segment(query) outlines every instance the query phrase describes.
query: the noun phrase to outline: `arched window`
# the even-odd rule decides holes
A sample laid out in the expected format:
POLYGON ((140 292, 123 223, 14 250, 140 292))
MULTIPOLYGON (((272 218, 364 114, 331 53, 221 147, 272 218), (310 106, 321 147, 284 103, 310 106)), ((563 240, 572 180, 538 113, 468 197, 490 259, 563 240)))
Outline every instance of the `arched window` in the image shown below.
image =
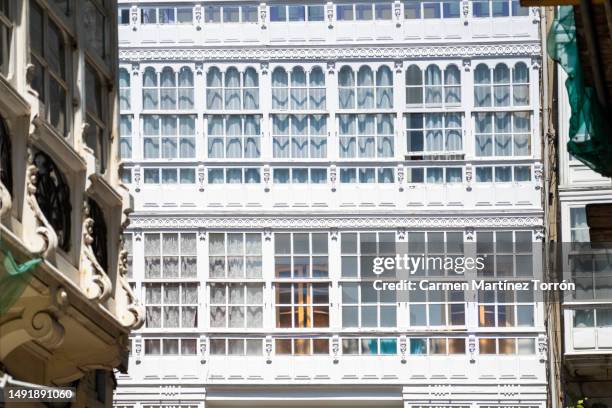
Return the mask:
POLYGON ((288 109, 288 76, 286 71, 282 67, 277 67, 272 74, 272 109, 288 109))
POLYGON ((72 207, 70 199, 70 189, 66 181, 64 176, 49 156, 42 152, 38 152, 34 155, 33 162, 37 169, 36 191, 35 196, 38 204, 41 210, 53 228, 57 235, 59 248, 67 252, 71 249, 71 214, 72 207))
POLYGON ((208 72, 206 80, 207 88, 206 92, 207 98, 207 109, 214 110, 221 109, 223 108, 222 85, 222 75, 220 70, 216 67, 211 67, 208 72))
POLYGON ((393 75, 390 69, 386 66, 381 66, 378 70, 376 74, 376 107, 382 109, 389 109, 393 108, 393 75))
POLYGON ((177 86, 175 73, 172 68, 168 67, 164 67, 160 75, 160 106, 162 110, 173 110, 177 108, 177 86))
POLYGON ((311 71, 309 75, 309 104, 310 109, 325 109, 326 103, 325 75, 320 67, 314 67, 311 71))
POLYGON ((410 65, 406 71, 406 103, 409 105, 419 105, 423 103, 423 84, 422 71, 418 66, 414 65, 410 65))
POLYGON ((224 83, 225 105, 225 109, 235 110, 239 110, 241 108, 240 75, 239 71, 234 67, 229 67, 225 73, 224 83))
POLYGON ((230 67, 223 73, 216 67, 211 67, 207 75, 207 109, 214 110, 224 110, 259 109, 259 83, 258 74, 255 69, 249 67, 242 73, 235 67, 230 67))
POLYGON ((484 107, 491 106, 491 73, 489 67, 485 64, 479 64, 476 68, 474 72, 474 89, 475 107, 484 107))
POLYGON ((151 67, 147 67, 144 72, 143 77, 143 109, 159 109, 158 79, 155 70, 151 67))
POLYGON ((245 70, 244 74, 243 89, 244 109, 259 109, 259 86, 258 75, 256 71, 251 66, 245 70))
POLYGON ((308 91, 307 89, 306 74, 304 70, 300 67, 294 67, 291 72, 291 93, 290 97, 291 103, 291 109, 300 110, 307 109, 307 95, 308 91))
POLYGON ((130 79, 130 74, 126 69, 122 68, 119 71, 119 92, 120 110, 131 110, 131 102, 130 79))
POLYGON ((526 64, 522 62, 518 62, 514 67, 512 72, 513 94, 513 102, 514 106, 522 106, 529 105, 529 70, 526 64))
POLYGON ((339 72, 338 76, 339 98, 339 107, 342 109, 353 109, 355 106, 355 78, 353 70, 347 66, 343 66, 339 72))
POLYGON ((442 76, 441 71, 439 67, 435 65, 429 65, 425 71, 425 104, 438 105, 442 105, 442 76))
POLYGON ((460 72, 456 65, 449 65, 444 72, 444 103, 447 105, 451 105, 460 104, 461 100, 461 81, 460 72))
POLYGON ((13 191, 12 162, 12 143, 4 119, 0 117, 0 181, 8 191, 11 195, 13 191))
POLYGON ((148 110, 190 110, 194 108, 194 83, 192 70, 188 67, 182 67, 177 73, 170 67, 164 67, 159 75, 159 78, 153 67, 147 67, 143 75, 143 109, 148 110))
POLYGON ((311 72, 307 72, 303 67, 296 66, 288 74, 283 67, 277 67, 272 74, 272 108, 282 110, 308 110, 325 109, 325 77, 320 67, 315 67, 311 72))
POLYGON ((182 67, 179 72, 178 79, 178 108, 184 110, 190 110, 194 108, 194 84, 193 73, 191 69, 187 67, 182 67))
POLYGON ((374 79, 372 70, 367 66, 362 66, 359 70, 357 74, 357 109, 365 109, 374 108, 374 79))
POLYGON ((493 74, 494 102, 494 106, 503 106, 503 107, 511 105, 510 90, 511 87, 510 72, 509 68, 504 64, 499 63, 494 69, 493 74))

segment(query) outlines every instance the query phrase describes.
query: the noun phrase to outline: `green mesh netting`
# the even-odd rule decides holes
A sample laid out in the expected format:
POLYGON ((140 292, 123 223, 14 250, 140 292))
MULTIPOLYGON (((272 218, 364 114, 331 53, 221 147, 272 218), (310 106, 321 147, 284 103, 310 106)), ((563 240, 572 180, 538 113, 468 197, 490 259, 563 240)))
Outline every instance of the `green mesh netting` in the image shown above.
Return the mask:
POLYGON ((30 281, 32 276, 31 272, 35 266, 42 262, 41 258, 32 259, 18 265, 11 252, 5 248, 0 248, 0 260, 2 261, 0 265, 0 316, 7 312, 10 308, 19 298, 30 281))
POLYGON ((569 153, 597 172, 605 176, 612 177, 612 140, 610 131, 611 127, 598 102, 593 88, 585 86, 576 37, 576 30, 573 6, 559 6, 556 11, 556 15, 548 35, 548 53, 551 58, 560 64, 568 76, 566 84, 571 110, 568 149, 569 153))

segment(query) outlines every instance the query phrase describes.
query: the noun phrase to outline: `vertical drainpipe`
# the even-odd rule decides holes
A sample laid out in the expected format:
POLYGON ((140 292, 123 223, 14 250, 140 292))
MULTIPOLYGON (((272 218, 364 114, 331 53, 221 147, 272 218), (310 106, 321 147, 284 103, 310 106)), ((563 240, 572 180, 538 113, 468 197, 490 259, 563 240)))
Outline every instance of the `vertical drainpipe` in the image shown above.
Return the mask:
MULTIPOLYGON (((543 191, 543 207, 545 211, 544 220, 544 225, 546 229, 546 237, 548 238, 549 226, 552 218, 553 223, 557 213, 551 214, 549 210, 550 178, 551 165, 549 154, 550 145, 549 136, 550 129, 549 124, 550 117, 549 94, 549 67, 547 55, 547 40, 548 16, 545 7, 540 7, 540 31, 542 51, 542 90, 541 88, 542 102, 541 108, 542 110, 541 121, 542 125, 543 163, 544 170, 543 191)), ((557 337, 553 335, 556 331, 558 325, 560 321, 556 315, 551 318, 550 313, 557 313, 557 309, 553 308, 549 308, 548 302, 544 303, 545 315, 547 319, 546 326, 548 341, 548 368, 547 373, 549 388, 549 403, 551 408, 560 408, 558 404, 558 393, 557 374, 558 368, 557 363, 561 357, 555 355, 558 349, 552 343, 557 341, 557 337)), ((545 246, 544 257, 545 255, 544 265, 545 271, 550 272, 550 241, 546 238, 543 243, 545 246)))

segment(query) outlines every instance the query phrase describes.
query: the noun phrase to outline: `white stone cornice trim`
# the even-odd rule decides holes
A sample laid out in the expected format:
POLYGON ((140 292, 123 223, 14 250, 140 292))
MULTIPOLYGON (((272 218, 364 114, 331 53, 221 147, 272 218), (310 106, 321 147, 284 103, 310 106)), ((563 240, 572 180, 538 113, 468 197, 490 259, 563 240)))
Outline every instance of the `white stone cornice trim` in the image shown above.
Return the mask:
POLYGON ((324 60, 322 61, 349 59, 393 59, 452 57, 459 58, 484 57, 537 56, 541 54, 541 45, 535 41, 526 43, 506 43, 447 45, 397 46, 360 46, 326 47, 305 47, 301 48, 289 47, 263 48, 153 48, 124 48, 119 51, 119 61, 170 61, 201 60, 208 61, 241 60, 247 61, 258 60, 324 60))
POLYGON ((156 228, 183 229, 195 229, 199 228, 210 229, 260 229, 264 228, 287 229, 320 229, 339 228, 343 229, 376 228, 394 229, 399 228, 510 228, 514 227, 533 228, 543 226, 543 218, 538 216, 444 216, 440 217, 364 216, 355 216, 343 217, 318 215, 309 217, 298 216, 292 217, 282 216, 278 217, 262 216, 245 217, 239 216, 132 216, 129 229, 152 229, 156 228))

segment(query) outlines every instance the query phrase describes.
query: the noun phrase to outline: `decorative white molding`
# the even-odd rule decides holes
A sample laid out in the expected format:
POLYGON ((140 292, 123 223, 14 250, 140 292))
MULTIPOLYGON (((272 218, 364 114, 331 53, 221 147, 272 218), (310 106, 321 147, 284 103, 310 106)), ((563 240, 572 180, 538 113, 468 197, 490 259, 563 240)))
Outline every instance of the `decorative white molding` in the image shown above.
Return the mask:
POLYGON ((136 228, 151 229, 155 228, 182 229, 229 229, 263 229, 267 231, 271 229, 325 229, 380 228, 397 230, 399 228, 467 228, 477 226, 481 228, 501 228, 512 227, 535 228, 543 226, 543 217, 531 215, 518 216, 496 216, 468 215, 442 216, 433 214, 429 216, 397 216, 375 215, 351 216, 332 216, 320 214, 314 214, 310 216, 236 216, 232 215, 222 216, 213 215, 209 216, 180 216, 164 215, 154 216, 132 215, 130 227, 136 228))
POLYGON ((450 58, 499 57, 528 56, 539 56, 542 48, 538 42, 516 44, 480 44, 425 46, 391 46, 319 47, 301 48, 289 47, 267 48, 198 48, 194 49, 178 48, 157 48, 153 49, 135 48, 124 48, 119 51, 119 60, 124 61, 168 61, 201 60, 213 62, 226 60, 239 61, 247 61, 258 60, 262 61, 303 60, 325 60, 323 61, 350 59, 389 59, 394 60, 403 59, 445 57, 450 58))

